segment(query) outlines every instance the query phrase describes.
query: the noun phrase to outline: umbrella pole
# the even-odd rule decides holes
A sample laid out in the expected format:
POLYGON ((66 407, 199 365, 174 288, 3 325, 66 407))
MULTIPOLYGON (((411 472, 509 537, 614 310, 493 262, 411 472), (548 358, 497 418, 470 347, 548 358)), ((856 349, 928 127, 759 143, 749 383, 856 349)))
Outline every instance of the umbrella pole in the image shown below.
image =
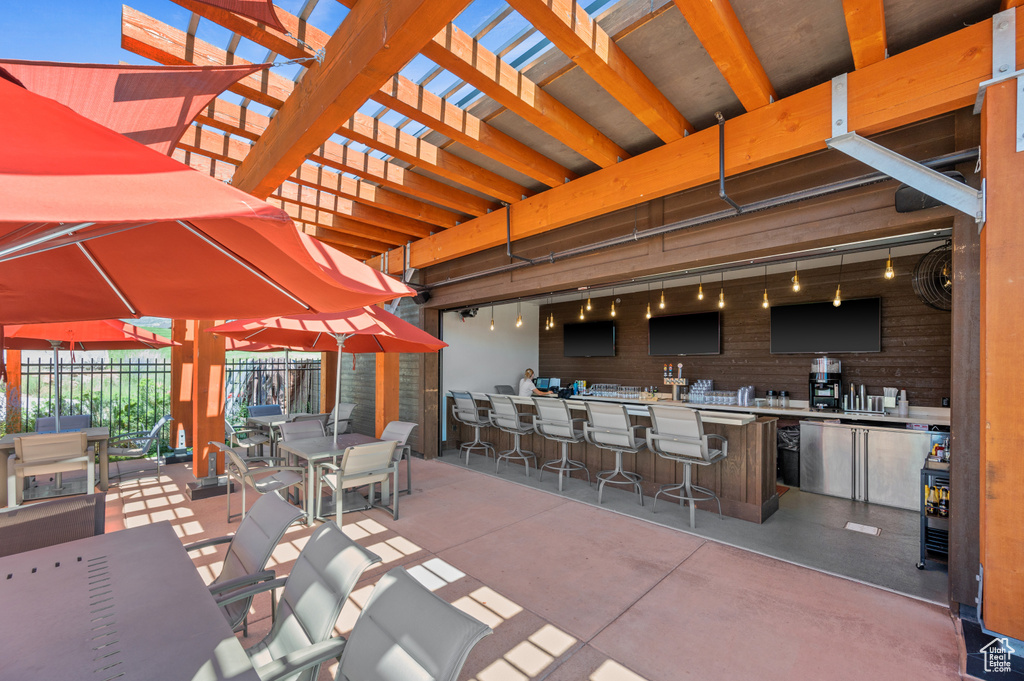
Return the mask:
POLYGON ((50 340, 52 348, 53 356, 52 361, 53 367, 52 371, 55 383, 55 397, 56 401, 54 406, 55 432, 60 433, 61 392, 60 367, 59 362, 58 349, 60 345, 59 341, 50 340))
POLYGON ((334 414, 334 435, 335 439, 339 435, 338 430, 338 405, 340 401, 341 375, 342 371, 341 367, 342 353, 343 348, 348 336, 344 334, 338 334, 335 336, 338 347, 338 356, 336 366, 336 379, 335 406, 332 410, 334 414))
POLYGON ((285 371, 284 400, 284 413, 289 414, 289 383, 290 361, 290 353, 289 349, 285 349, 285 371))

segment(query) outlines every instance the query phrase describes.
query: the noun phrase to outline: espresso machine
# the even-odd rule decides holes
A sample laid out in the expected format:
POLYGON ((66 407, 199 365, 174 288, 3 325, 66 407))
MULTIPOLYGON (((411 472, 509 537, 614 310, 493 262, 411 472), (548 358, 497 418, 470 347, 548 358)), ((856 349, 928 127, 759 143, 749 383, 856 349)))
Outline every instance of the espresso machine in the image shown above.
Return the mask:
POLYGON ((842 405, 842 374, 833 372, 811 372, 809 376, 809 392, 810 398, 809 405, 811 409, 834 410, 840 410, 842 405))

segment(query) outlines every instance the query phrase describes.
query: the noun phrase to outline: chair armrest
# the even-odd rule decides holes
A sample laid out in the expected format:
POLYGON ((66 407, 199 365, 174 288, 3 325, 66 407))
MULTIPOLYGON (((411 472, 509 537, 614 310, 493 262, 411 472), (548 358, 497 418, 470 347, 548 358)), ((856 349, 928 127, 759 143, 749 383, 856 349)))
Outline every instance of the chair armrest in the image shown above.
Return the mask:
POLYGON ((191 552, 212 546, 228 543, 233 539, 233 536, 222 536, 220 537, 212 538, 185 545, 184 547, 187 552, 191 552))
POLYGON ((713 439, 721 441, 722 444, 721 449, 722 452, 727 454, 728 441, 726 437, 722 435, 718 434, 709 434, 705 436, 709 441, 713 439))
POLYGON ((341 637, 334 637, 290 653, 257 668, 256 672, 262 681, 279 681, 293 676, 304 670, 327 661, 333 658, 340 658, 346 646, 346 640, 341 637))
POLYGON ((214 596, 228 592, 232 592, 247 586, 275 579, 276 575, 275 570, 264 570, 260 572, 242 576, 216 584, 212 584, 208 586, 210 593, 214 596))
POLYGON ((272 590, 285 585, 287 579, 282 577, 264 582, 248 587, 236 590, 215 598, 217 605, 222 606, 244 599, 251 597, 257 594, 272 590))
POLYGON ((16 481, 16 471, 15 466, 17 459, 16 453, 11 453, 8 458, 7 479, 8 499, 7 508, 13 508, 17 506, 17 501, 16 490, 17 486, 16 481))

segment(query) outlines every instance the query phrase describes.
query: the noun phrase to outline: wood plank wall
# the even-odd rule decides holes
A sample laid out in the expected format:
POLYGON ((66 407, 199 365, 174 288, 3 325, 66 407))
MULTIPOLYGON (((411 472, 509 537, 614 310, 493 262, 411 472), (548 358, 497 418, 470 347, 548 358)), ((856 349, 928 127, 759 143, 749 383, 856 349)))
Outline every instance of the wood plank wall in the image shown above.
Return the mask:
MULTIPOLYGON (((769 313, 762 308, 763 277, 748 279, 724 281, 726 307, 722 310, 721 355, 671 358, 649 356, 646 314, 647 292, 617 296, 616 356, 603 358, 571 358, 563 357, 562 324, 579 321, 580 301, 541 306, 541 319, 553 311, 556 323, 554 330, 540 332, 539 376, 560 376, 564 382, 580 379, 593 383, 613 383, 632 386, 658 385, 660 390, 669 390, 661 383, 664 362, 683 363, 683 375, 691 379, 713 379, 715 389, 732 390, 752 383, 761 397, 767 389, 788 390, 792 399, 807 400, 811 354, 771 355, 769 313)), ((881 394, 883 387, 906 388, 911 405, 936 407, 950 394, 951 313, 932 309, 921 302, 912 290, 911 272, 921 255, 892 259, 897 275, 892 281, 883 279, 885 260, 844 265, 842 275, 843 298, 882 297, 882 353, 832 354, 843 361, 843 382, 865 383, 870 394, 881 394)), ((768 276, 768 294, 772 305, 832 300, 839 274, 837 268, 806 269, 800 272, 801 292, 792 292, 789 273, 768 276)), ((697 286, 666 288, 666 310, 656 309, 660 290, 653 287, 650 296, 653 314, 683 314, 717 309, 719 280, 705 280, 703 301, 697 301, 697 286)), ((587 320, 609 320, 611 290, 598 292, 587 320)))

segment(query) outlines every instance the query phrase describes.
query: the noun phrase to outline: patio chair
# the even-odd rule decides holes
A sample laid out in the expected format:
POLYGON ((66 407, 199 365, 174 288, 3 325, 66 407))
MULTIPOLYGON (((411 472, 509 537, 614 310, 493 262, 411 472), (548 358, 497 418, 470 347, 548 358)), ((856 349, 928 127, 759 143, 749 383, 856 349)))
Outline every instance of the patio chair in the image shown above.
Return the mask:
POLYGON ((95 493, 82 496, 56 499, 0 510, 0 557, 11 555, 85 538, 105 534, 105 493, 95 493))
POLYGON ((307 420, 303 421, 295 421, 284 423, 279 426, 280 436, 281 441, 286 442, 293 442, 299 440, 318 438, 325 437, 325 432, 323 424, 318 420, 307 420))
MULTIPOLYGON (((39 476, 74 471, 86 471, 86 483, 81 492, 73 491, 80 485, 80 481, 66 482, 61 490, 66 492, 92 494, 95 490, 93 458, 88 452, 87 435, 83 432, 27 435, 15 438, 15 453, 9 456, 7 470, 8 507, 20 506, 26 497, 25 478, 29 476, 39 476)), ((50 485, 34 487, 32 497, 42 498, 42 490, 50 485)))
MULTIPOLYGON (((400 491, 407 494, 411 494, 411 459, 412 451, 408 441, 413 431, 419 425, 413 422, 393 421, 388 423, 378 439, 383 440, 395 440, 396 444, 396 465, 404 458, 406 462, 406 469, 407 485, 405 489, 400 491)), ((399 490, 394 492, 398 494, 399 490)))
MULTIPOLYGON (((228 543, 221 572, 209 586, 211 593, 215 596, 276 578, 275 572, 264 567, 289 526, 304 515, 300 509, 285 501, 276 493, 269 493, 262 496, 256 501, 233 535, 208 539, 186 545, 186 551, 193 552, 204 548, 228 543)), ((247 618, 252 598, 235 600, 221 608, 226 619, 234 631, 242 630, 243 636, 247 636, 247 618)))
POLYGON ((517 391, 511 385, 505 384, 499 384, 494 386, 495 390, 495 394, 504 395, 517 395, 517 391))
MULTIPOLYGON (((61 432, 75 432, 92 426, 90 413, 83 415, 63 415, 60 417, 61 427, 61 432)), ((41 434, 56 433, 56 417, 41 417, 36 418, 36 432, 41 434)))
MULTIPOLYGON (((121 434, 111 438, 108 445, 108 454, 110 458, 116 457, 134 459, 146 458, 153 445, 157 445, 156 463, 157 477, 160 478, 161 464, 161 458, 159 450, 159 438, 162 427, 173 420, 172 415, 165 415, 159 419, 152 429, 148 431, 139 431, 121 434)), ((122 477, 119 460, 114 464, 117 472, 111 479, 116 478, 119 482, 122 477)))
POLYGON ((613 469, 598 472, 598 501, 600 505, 605 484, 631 486, 637 492, 641 507, 643 504, 643 494, 640 482, 644 479, 639 474, 623 469, 622 456, 624 452, 636 454, 647 446, 646 440, 636 434, 644 427, 631 425, 628 413, 624 405, 601 402, 587 401, 588 422, 584 424, 584 436, 587 441, 599 448, 613 451, 615 455, 615 465, 613 469))
POLYGON ((282 411, 281 406, 277 404, 265 404, 263 405, 254 405, 247 408, 248 412, 248 416, 252 417, 271 416, 281 415, 282 411))
POLYGON ((244 457, 236 450, 221 442, 212 441, 208 443, 225 454, 225 471, 228 477, 227 508, 227 522, 232 522, 232 515, 230 511, 231 481, 233 477, 239 481, 242 497, 242 508, 240 516, 243 521, 246 514, 246 487, 251 487, 261 495, 289 487, 293 485, 303 486, 305 468, 300 466, 273 465, 274 462, 283 460, 278 457, 244 457))
POLYGON ((516 459, 524 462, 526 476, 529 477, 529 460, 533 458, 535 466, 537 458, 535 452, 521 449, 521 436, 534 433, 534 428, 531 415, 520 413, 516 405, 509 396, 491 394, 488 398, 491 404, 490 419, 492 425, 502 431, 513 435, 513 448, 497 453, 495 471, 498 471, 502 460, 516 459))
POLYGON ((584 441, 582 427, 585 420, 572 418, 568 404, 565 400, 542 397, 533 397, 536 413, 533 423, 536 431, 546 439, 561 443, 561 455, 559 459, 550 460, 540 466, 538 476, 542 480, 543 471, 548 468, 558 473, 558 490, 562 491, 564 477, 571 477, 572 471, 583 471, 590 485, 590 474, 584 462, 567 458, 569 444, 576 444, 584 441))
POLYGON ((410 679, 429 679, 433 681, 456 681, 470 652, 479 641, 493 632, 490 628, 437 596, 421 584, 401 566, 386 573, 375 586, 346 642, 342 639, 332 639, 319 646, 313 646, 285 659, 279 659, 256 668, 262 681, 280 681, 341 655, 335 681, 406 681, 410 679))
POLYGON ((354 403, 349 403, 339 402, 330 413, 325 428, 327 435, 334 435, 335 410, 337 412, 338 425, 340 432, 336 434, 342 434, 348 432, 351 422, 351 416, 357 405, 354 403))
POLYGON ((260 455, 263 456, 263 445, 269 443, 271 439, 267 434, 261 433, 259 429, 239 426, 236 426, 225 421, 227 439, 231 444, 232 447, 248 450, 258 447, 260 455))
POLYGON ((473 428, 475 438, 470 442, 464 442, 460 445, 459 456, 464 450, 466 455, 466 465, 469 465, 469 454, 475 449, 483 449, 485 457, 488 453, 497 451, 492 443, 481 441, 480 436, 481 428, 490 425, 489 409, 478 407, 471 393, 467 391, 459 391, 453 390, 449 392, 453 399, 452 416, 458 422, 473 428))
MULTIPOLYGON (((398 463, 393 459, 397 443, 393 441, 384 441, 357 445, 346 448, 342 456, 340 465, 329 463, 319 463, 320 479, 332 490, 338 526, 342 525, 344 491, 369 485, 366 505, 361 508, 348 508, 349 511, 376 508, 383 508, 392 512, 393 519, 398 520, 398 463), (381 485, 381 504, 375 504, 374 484, 381 485), (389 492, 389 485, 396 491, 391 500, 392 507, 387 507, 389 492)), ((317 517, 321 517, 322 499, 317 489, 316 510, 317 517)))
POLYGON ((300 553, 288 578, 279 578, 221 596, 217 601, 222 607, 264 591, 284 587, 270 632, 258 643, 246 651, 254 667, 288 671, 275 678, 293 681, 309 681, 318 677, 321 662, 341 655, 345 644, 345 638, 331 636, 345 602, 365 570, 373 564, 381 562, 381 558, 349 539, 335 523, 325 523, 314 532, 300 553), (307 654, 310 647, 320 655, 314 660, 307 654), (305 662, 299 670, 293 668, 300 661, 305 662))

